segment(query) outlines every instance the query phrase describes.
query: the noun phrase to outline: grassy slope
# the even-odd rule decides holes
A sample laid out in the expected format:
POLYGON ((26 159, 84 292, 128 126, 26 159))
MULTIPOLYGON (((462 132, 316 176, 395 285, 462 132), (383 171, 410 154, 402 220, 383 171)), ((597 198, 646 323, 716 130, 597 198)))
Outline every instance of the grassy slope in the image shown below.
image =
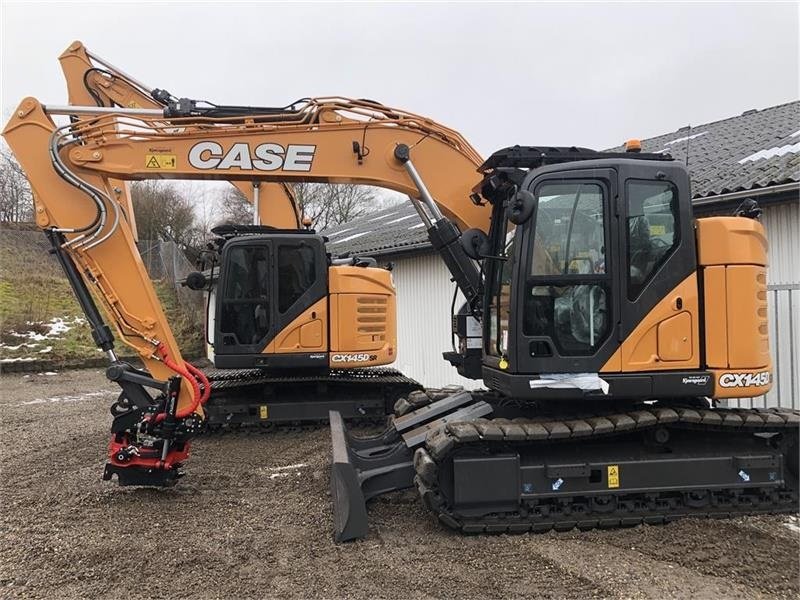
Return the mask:
MULTIPOLYGON (((54 257, 48 253, 49 245, 43 234, 36 228, 1 225, 0 230, 0 342, 6 347, 0 347, 0 359, 23 357, 54 360, 77 360, 101 356, 93 343, 88 325, 74 320, 83 316, 68 283, 54 257), (53 319, 63 319, 70 329, 42 340, 15 337, 11 332, 28 332, 46 334, 53 319), (50 346, 52 351, 40 353, 50 346), (21 348, 10 348, 21 344, 21 348)), ((197 316, 186 314, 179 305, 175 294, 169 285, 158 283, 156 288, 179 343, 187 356, 197 356, 202 350, 202 327, 196 322, 197 316)), ((127 354, 127 347, 117 347, 122 354, 127 354)))

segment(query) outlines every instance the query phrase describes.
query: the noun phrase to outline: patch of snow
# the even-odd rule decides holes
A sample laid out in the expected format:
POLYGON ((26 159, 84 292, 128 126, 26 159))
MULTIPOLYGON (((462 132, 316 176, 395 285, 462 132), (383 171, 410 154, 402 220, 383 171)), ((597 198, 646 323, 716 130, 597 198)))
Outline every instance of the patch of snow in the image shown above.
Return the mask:
MULTIPOLYGON (((21 406, 51 403, 67 403, 76 402, 88 399, 102 397, 117 397, 117 392, 107 390, 105 391, 91 392, 79 395, 58 396, 45 398, 38 398, 33 400, 20 403, 16 406, 21 406)), ((52 372, 47 372, 46 375, 55 375, 58 373, 52 372)))
POLYGON ((367 234, 371 232, 365 231, 365 232, 361 232, 347 236, 347 237, 335 240, 335 242, 330 242, 333 243, 339 243, 349 241, 358 238, 367 234))
POLYGON ((387 222, 386 224, 391 224, 400 222, 405 220, 410 219, 417 217, 418 219, 418 217, 417 213, 398 218, 387 222))
POLYGON ((52 346, 48 346, 38 351, 40 354, 52 352, 53 348, 52 346))
POLYGON ((353 228, 347 228, 334 232, 324 234, 330 239, 331 238, 353 230, 353 228))
POLYGON ((398 211, 394 211, 387 214, 382 215, 367 220, 367 222, 372 222, 382 220, 387 218, 396 214, 398 214, 398 211))
POLYGON ((4 363, 21 362, 23 362, 32 361, 36 359, 32 357, 20 357, 16 358, 4 358, 0 359, 0 364, 4 363))
POLYGON ((300 475, 301 473, 300 469, 308 467, 308 463, 299 463, 283 466, 263 468, 260 470, 270 472, 269 479, 274 480, 292 475, 300 475))
POLYGON ((695 134, 685 137, 678 138, 669 142, 665 142, 665 146, 682 142, 700 137, 704 135, 708 134, 708 130, 700 133, 695 134))
POLYGON ((742 164, 749 161, 755 161, 784 155, 788 153, 796 153, 800 152, 800 143, 789 144, 779 147, 775 147, 761 150, 746 157, 738 161, 738 164, 742 164))
POLYGON ((276 467, 270 467, 266 470, 273 471, 283 471, 302 468, 309 466, 307 463, 298 463, 284 466, 276 467))

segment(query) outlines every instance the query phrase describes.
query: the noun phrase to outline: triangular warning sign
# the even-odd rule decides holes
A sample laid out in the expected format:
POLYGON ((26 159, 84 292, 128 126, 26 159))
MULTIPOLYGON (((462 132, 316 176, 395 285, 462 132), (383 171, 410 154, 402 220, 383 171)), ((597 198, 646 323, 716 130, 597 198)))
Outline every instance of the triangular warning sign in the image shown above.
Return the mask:
POLYGON ((152 168, 156 169, 161 168, 155 155, 149 157, 149 159, 146 164, 146 168, 152 168))

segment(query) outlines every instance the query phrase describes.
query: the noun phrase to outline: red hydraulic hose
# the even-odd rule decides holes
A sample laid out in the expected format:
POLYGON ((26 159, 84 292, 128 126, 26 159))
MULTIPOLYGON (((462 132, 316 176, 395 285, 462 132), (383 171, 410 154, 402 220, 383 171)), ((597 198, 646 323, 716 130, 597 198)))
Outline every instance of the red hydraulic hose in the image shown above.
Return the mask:
POLYGON ((200 404, 204 405, 210 397, 211 387, 210 383, 204 372, 190 363, 185 363, 186 368, 194 375, 196 379, 199 379, 203 387, 203 391, 200 400, 200 404))
MULTIPOLYGON (((176 413, 176 418, 185 418, 194 412, 200 403, 201 399, 201 394, 199 385, 197 379, 185 368, 179 365, 170 358, 163 343, 159 343, 156 349, 157 352, 166 366, 185 378, 192 387, 193 393, 193 401, 191 406, 176 413)), ((160 422, 166 418, 166 414, 162 413, 156 416, 156 422, 160 422)), ((206 390, 210 393, 210 386, 206 386, 206 390)), ((189 366, 187 362, 183 364, 189 366)))

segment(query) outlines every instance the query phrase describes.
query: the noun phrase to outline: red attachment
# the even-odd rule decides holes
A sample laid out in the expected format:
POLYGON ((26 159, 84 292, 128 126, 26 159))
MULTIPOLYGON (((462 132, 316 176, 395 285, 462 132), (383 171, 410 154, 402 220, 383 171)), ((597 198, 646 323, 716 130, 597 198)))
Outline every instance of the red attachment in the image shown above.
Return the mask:
POLYGON ((116 442, 116 436, 113 437, 109 445, 109 462, 120 467, 134 467, 151 468, 169 470, 188 459, 189 453, 189 442, 184 442, 180 451, 172 447, 168 452, 165 460, 162 463, 159 451, 142 447, 138 448, 140 454, 131 456, 127 461, 119 461, 116 457, 117 453, 126 449, 130 444, 127 436, 123 435, 120 442, 116 442))

